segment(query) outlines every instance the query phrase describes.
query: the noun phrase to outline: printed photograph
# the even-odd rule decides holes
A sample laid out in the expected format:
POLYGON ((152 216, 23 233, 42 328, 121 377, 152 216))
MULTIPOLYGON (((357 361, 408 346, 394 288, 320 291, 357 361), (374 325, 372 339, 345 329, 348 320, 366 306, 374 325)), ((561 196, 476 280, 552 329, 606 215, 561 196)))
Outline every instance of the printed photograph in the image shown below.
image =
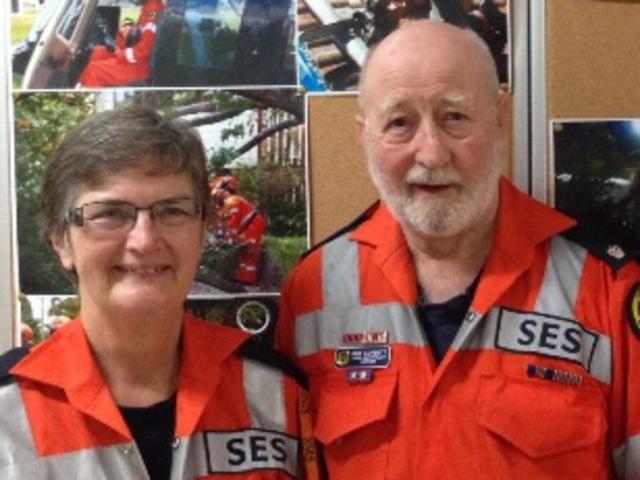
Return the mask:
MULTIPOLYGON (((415 19, 427 18, 440 20, 476 31, 486 42, 495 60, 501 83, 510 83, 509 0, 298 0, 298 48, 299 82, 309 91, 340 91, 357 89, 360 69, 368 50, 403 23, 415 19)), ((429 48, 428 44, 415 48, 429 48)))
POLYGON ((195 128, 203 141, 208 163, 210 194, 210 214, 206 220, 205 244, 199 269, 190 295, 211 298, 278 293, 285 276, 308 246, 304 148, 304 112, 302 96, 294 89, 273 90, 213 91, 106 90, 99 92, 57 92, 21 93, 14 96, 15 124, 15 158, 19 271, 20 292, 25 295, 68 295, 76 293, 73 284, 58 265, 58 261, 41 237, 38 219, 40 180, 45 162, 70 129, 92 113, 127 105, 142 105, 153 108, 169 118, 182 120, 195 128))
POLYGON ((297 84, 294 47, 295 27, 295 8, 293 0, 22 0, 20 12, 12 15, 11 28, 13 82, 16 89, 91 89, 117 87, 205 87, 233 85, 270 86, 293 86, 297 84))
POLYGON ((592 229, 611 241, 618 242, 625 252, 637 256, 640 252, 640 165, 640 119, 624 119, 620 120, 555 120, 551 125, 553 144, 553 192, 556 208, 589 225, 592 229))
POLYGON ((223 299, 189 298, 186 303, 186 309, 192 314, 200 318, 234 328, 240 329, 255 336, 262 341, 269 344, 273 344, 274 338, 274 331, 278 315, 278 296, 236 296, 238 297, 223 299))

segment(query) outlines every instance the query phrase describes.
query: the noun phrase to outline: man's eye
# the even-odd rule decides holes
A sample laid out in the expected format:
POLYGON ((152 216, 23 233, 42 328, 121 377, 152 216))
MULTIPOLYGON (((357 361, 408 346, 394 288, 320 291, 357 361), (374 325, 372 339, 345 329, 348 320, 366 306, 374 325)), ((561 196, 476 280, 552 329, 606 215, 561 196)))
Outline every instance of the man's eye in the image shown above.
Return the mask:
POLYGON ((448 112, 445 118, 449 121, 461 121, 465 119, 466 117, 463 113, 457 112, 448 112))
POLYGON ((408 126, 408 119, 405 117, 396 117, 391 120, 388 125, 389 128, 404 128, 408 126))

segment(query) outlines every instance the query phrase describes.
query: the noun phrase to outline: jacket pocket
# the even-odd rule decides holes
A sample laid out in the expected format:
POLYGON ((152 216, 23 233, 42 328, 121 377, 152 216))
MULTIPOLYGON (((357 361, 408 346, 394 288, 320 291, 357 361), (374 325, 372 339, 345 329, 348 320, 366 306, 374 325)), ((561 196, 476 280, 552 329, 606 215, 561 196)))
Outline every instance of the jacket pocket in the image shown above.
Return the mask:
POLYGON ((324 445, 330 444, 340 438, 383 420, 387 417, 397 387, 397 373, 392 371, 374 371, 374 378, 372 382, 367 384, 349 384, 343 371, 337 371, 311 379, 311 395, 314 400, 315 419, 314 426, 314 436, 324 445))
POLYGON ((570 386, 537 379, 519 379, 491 376, 482 379, 478 400, 477 421, 486 429, 510 444, 531 458, 538 459, 559 454, 588 449, 603 442, 607 427, 604 396, 602 392, 594 388, 579 386, 570 386))
POLYGON ((388 370, 379 370, 374 373, 373 382, 366 384, 351 384, 347 381, 344 371, 334 371, 319 377, 311 378, 311 394, 314 417, 314 435, 322 445, 329 478, 342 479, 356 479, 366 477, 367 480, 388 480, 391 445, 397 433, 398 410, 397 405, 397 372, 388 370))

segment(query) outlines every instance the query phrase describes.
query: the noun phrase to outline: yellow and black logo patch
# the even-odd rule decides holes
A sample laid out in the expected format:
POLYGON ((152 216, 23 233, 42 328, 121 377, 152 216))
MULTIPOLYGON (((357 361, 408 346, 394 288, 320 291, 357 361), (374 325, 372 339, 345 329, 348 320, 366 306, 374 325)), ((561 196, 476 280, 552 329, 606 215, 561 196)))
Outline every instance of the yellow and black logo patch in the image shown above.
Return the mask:
POLYGON ((628 316, 631 327, 636 337, 640 338, 640 283, 637 283, 631 291, 628 298, 628 316))

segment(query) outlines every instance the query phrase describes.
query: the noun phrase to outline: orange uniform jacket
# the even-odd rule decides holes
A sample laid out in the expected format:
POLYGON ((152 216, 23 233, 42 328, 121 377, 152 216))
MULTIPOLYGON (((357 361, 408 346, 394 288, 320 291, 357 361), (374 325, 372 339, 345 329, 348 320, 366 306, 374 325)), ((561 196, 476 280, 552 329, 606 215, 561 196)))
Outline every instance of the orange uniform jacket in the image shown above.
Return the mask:
POLYGON ((141 32, 140 41, 132 47, 121 48, 122 39, 118 41, 118 47, 115 52, 111 53, 103 47, 96 47, 79 80, 80 84, 84 87, 94 87, 121 86, 148 80, 150 76, 150 60, 154 44, 157 24, 164 9, 163 0, 148 0, 142 7, 138 22, 141 32))
MULTIPOLYGON (((182 361, 177 395, 175 436, 171 480, 204 479, 290 479, 299 477, 299 459, 297 406, 299 387, 292 379, 272 367, 240 356, 236 350, 248 339, 242 331, 212 325, 186 315, 182 334, 182 361)), ((0 479, 5 480, 46 479, 149 479, 141 456, 97 366, 80 322, 76 320, 55 333, 48 341, 36 348, 11 370, 15 382, 0 386, 0 479)))
POLYGON ((447 355, 437 367, 415 313, 417 290, 412 261, 400 227, 385 207, 380 207, 352 231, 342 234, 307 256, 288 278, 281 300, 278 343, 309 375, 315 437, 322 443, 330 478, 379 480, 466 479, 639 479, 640 469, 640 342, 627 322, 627 302, 640 278, 639 267, 631 262, 615 271, 576 243, 557 235, 575 225, 575 221, 521 194, 503 178, 500 188, 500 204, 494 241, 470 308, 447 355), (383 366, 387 360, 386 345, 390 347, 388 368, 370 369, 361 365, 383 366))

